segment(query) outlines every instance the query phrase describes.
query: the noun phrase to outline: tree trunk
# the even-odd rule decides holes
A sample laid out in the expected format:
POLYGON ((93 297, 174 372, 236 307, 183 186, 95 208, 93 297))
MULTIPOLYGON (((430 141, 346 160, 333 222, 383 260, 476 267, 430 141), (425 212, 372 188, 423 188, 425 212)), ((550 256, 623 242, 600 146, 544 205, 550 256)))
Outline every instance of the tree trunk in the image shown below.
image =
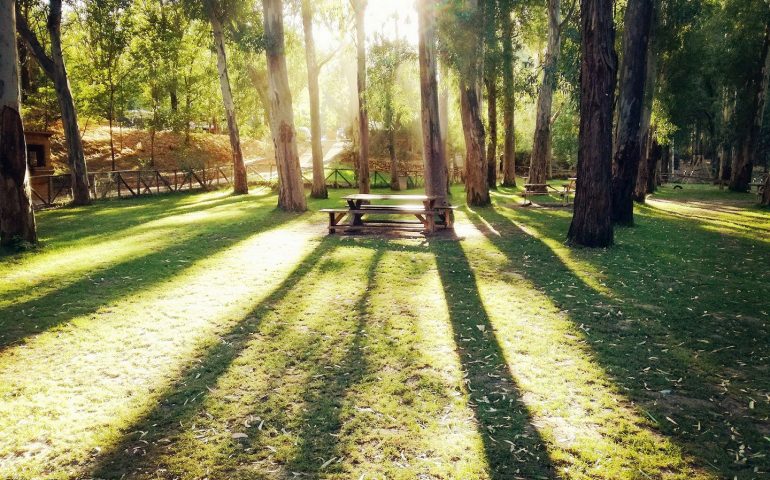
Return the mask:
POLYGON ((617 225, 633 225, 633 195, 637 177, 642 149, 640 130, 642 119, 647 71, 649 37, 652 20, 653 0, 629 0, 625 13, 623 47, 623 64, 620 75, 620 95, 618 109, 619 114, 613 167, 612 190, 612 219, 617 225))
POLYGON ((11 0, 0 0, 0 245, 10 245, 19 240, 33 243, 37 241, 35 220, 32 207, 26 146, 22 121, 20 114, 21 99, 19 88, 19 69, 15 21, 15 2, 11 0))
POLYGON ((278 206, 282 209, 290 211, 303 211, 307 209, 296 141, 291 92, 289 86, 285 52, 282 0, 263 0, 264 31, 265 33, 271 119, 271 130, 274 144, 279 181, 279 197, 278 206))
POLYGON ((449 70, 445 62, 441 62, 441 69, 439 103, 439 120, 441 132, 441 143, 445 158, 445 167, 447 171, 447 185, 446 190, 448 196, 451 196, 451 183, 454 170, 450 168, 450 157, 448 149, 449 108, 449 79, 448 81, 449 70))
POLYGON ((61 112, 64 134, 68 155, 68 164, 70 168, 73 200, 73 205, 87 205, 91 203, 88 175, 74 101, 71 92, 62 52, 61 37, 61 12, 62 4, 61 0, 50 0, 48 21, 47 26, 50 38, 51 58, 48 57, 41 43, 30 29, 25 18, 20 12, 17 3, 16 22, 20 35, 34 55, 41 68, 48 78, 53 82, 61 112))
POLYGON ((302 17, 305 42, 305 50, 308 75, 308 89, 310 105, 311 144, 313 172, 313 177, 311 197, 322 199, 328 198, 328 192, 326 186, 321 139, 320 103, 318 78, 319 74, 319 68, 317 64, 313 30, 313 15, 311 0, 302 0, 302 17))
POLYGON ((502 185, 506 187, 516 187, 515 143, 514 114, 515 109, 513 55, 513 30, 510 12, 507 8, 503 8, 501 14, 503 49, 502 63, 503 83, 503 115, 504 131, 503 154, 503 176, 502 185))
POLYGON ((645 94, 642 109, 640 128, 640 135, 642 143, 642 147, 639 165, 637 171, 633 196, 634 201, 644 203, 649 192, 647 186, 648 162, 650 155, 654 133, 654 128, 651 124, 652 111, 657 75, 657 55, 653 52, 652 37, 654 35, 655 11, 653 8, 653 25, 651 29, 649 44, 646 55, 646 59, 647 65, 646 69, 645 94))
POLYGON ((589 247, 607 247, 613 244, 613 228, 611 217, 612 122, 614 93, 617 65, 617 58, 614 49, 614 26, 611 0, 581 0, 582 45, 581 72, 580 126, 576 192, 573 217, 568 234, 568 240, 571 244, 589 247))
POLYGON ((247 174, 242 152, 234 102, 232 94, 228 72, 224 33, 221 21, 211 8, 209 14, 217 57, 217 66, 223 103, 226 115, 233 160, 233 190, 235 194, 248 194, 247 174))
POLYGON ((551 117, 553 97, 553 91, 555 87, 557 65, 560 52, 561 23, 560 12, 560 0, 548 0, 548 41, 543 68, 542 82, 539 89, 536 114, 536 123, 533 144, 533 149, 530 161, 529 184, 543 184, 547 183, 548 171, 552 149, 551 142, 551 117))
POLYGON ((460 96, 461 116, 464 134, 466 151, 465 168, 465 186, 467 203, 472 206, 482 206, 490 204, 490 198, 487 177, 487 161, 485 153, 485 131, 482 119, 481 104, 481 77, 483 70, 483 44, 484 18, 478 0, 468 0, 465 5, 468 12, 468 25, 470 42, 463 53, 463 65, 460 75, 460 96))
POLYGON ((767 175, 764 182, 763 188, 763 192, 761 201, 761 205, 766 206, 770 206, 770 175, 767 175))
POLYGON ((497 144, 498 140, 497 129, 497 90, 496 79, 492 78, 485 81, 487 92, 487 109, 489 134, 487 142, 487 181, 490 189, 497 189, 497 144))
POLYGON ((435 0, 419 0, 418 7, 420 81, 421 101, 421 117, 426 194, 438 197, 436 204, 441 205, 447 204, 447 192, 448 176, 444 145, 442 141, 441 123, 439 116, 439 105, 436 69, 436 45, 435 0))
POLYGON ((357 77, 359 140, 358 171, 359 193, 370 193, 370 184, 369 161, 368 157, 369 151, 369 128, 368 111, 366 93, 366 56, 365 13, 367 0, 353 0, 355 13, 357 53, 357 77))
POLYGON ((758 154, 760 145, 760 138, 768 87, 768 82, 770 78, 770 24, 766 25, 762 53, 762 63, 750 85, 749 91, 752 96, 751 111, 751 122, 732 168, 729 189, 733 191, 748 191, 751 180, 754 162, 758 154))

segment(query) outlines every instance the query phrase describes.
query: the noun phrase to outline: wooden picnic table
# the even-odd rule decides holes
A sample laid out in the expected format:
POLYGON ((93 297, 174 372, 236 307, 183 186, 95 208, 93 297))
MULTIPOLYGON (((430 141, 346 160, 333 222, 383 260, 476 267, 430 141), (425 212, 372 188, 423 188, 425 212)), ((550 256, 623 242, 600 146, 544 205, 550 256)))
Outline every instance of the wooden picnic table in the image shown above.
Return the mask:
POLYGON ((534 184, 528 183, 524 185, 524 192, 521 193, 524 200, 523 206, 532 205, 531 196, 540 196, 557 195, 561 197, 563 206, 567 206, 570 200, 569 199, 570 195, 574 196, 575 186, 577 178, 568 178, 568 183, 561 184, 563 188, 559 189, 549 184, 534 184))
POLYGON ((329 214, 329 232, 334 233, 338 230, 351 230, 371 228, 420 228, 427 233, 434 233, 438 225, 444 228, 452 228, 454 219, 453 207, 448 205, 435 205, 439 197, 424 195, 392 195, 370 194, 354 194, 343 197, 347 204, 347 208, 337 208, 320 210, 329 214), (406 216, 414 216, 418 220, 382 219, 385 215, 406 216), (345 217, 349 218, 347 223, 341 223, 345 217), (414 202, 407 205, 403 202, 414 202), (391 202, 389 203, 375 203, 377 202, 391 202))

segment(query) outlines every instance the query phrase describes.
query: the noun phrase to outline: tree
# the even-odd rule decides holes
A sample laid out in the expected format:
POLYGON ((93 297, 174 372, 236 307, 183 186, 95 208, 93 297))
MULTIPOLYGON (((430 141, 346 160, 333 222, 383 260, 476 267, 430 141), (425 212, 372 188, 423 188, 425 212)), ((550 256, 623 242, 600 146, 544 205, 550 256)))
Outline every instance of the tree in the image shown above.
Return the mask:
POLYGON ((503 108, 503 126, 504 130, 503 151, 503 174, 502 185, 508 187, 516 187, 515 136, 515 122, 514 113, 515 109, 514 88, 514 70, 513 27, 511 19, 511 0, 502 0, 500 16, 501 20, 502 44, 503 108))
POLYGON ((225 43, 225 34, 223 24, 227 15, 234 7, 217 0, 205 0, 204 5, 204 11, 211 25, 214 44, 217 56, 217 65, 222 98, 227 120, 229 137, 233 159, 233 190, 235 194, 248 194, 247 174, 242 152, 235 106, 231 89, 227 63, 227 57, 225 43))
POLYGON ((580 124, 576 195, 574 203, 574 213, 568 234, 568 240, 571 244, 589 247, 607 247, 613 243, 613 227, 611 219, 612 118, 612 112, 617 66, 617 59, 614 49, 614 28, 612 12, 612 2, 608 0, 581 0, 582 48, 581 71, 580 124))
POLYGON ((629 0, 626 8, 623 39, 623 63, 620 75, 620 91, 618 107, 618 119, 612 181, 612 219, 616 224, 633 225, 633 194, 636 182, 641 153, 641 142, 640 131, 644 99, 648 48, 653 9, 653 0, 629 0))
POLYGON ((733 163, 729 189, 735 191, 745 191, 749 188, 755 159, 758 155, 760 142, 760 134, 762 127, 767 96, 768 86, 770 79, 770 16, 766 13, 768 17, 760 57, 761 61, 756 64, 755 71, 749 81, 748 90, 750 96, 749 111, 750 124, 746 131, 741 148, 733 163))
POLYGON ((436 70, 437 68, 435 40, 436 36, 435 15, 435 0, 419 0, 417 5, 418 11, 420 83, 421 99, 421 117, 426 194, 438 197, 436 204, 442 205, 447 203, 447 166, 445 156, 445 149, 442 139, 439 111, 438 91, 436 70))
POLYGON ((474 206, 484 206, 490 203, 489 187, 487 179, 488 169, 485 147, 485 132, 481 110, 481 88, 483 68, 484 22, 484 12, 477 0, 468 0, 454 12, 453 19, 447 27, 447 41, 452 60, 459 75, 461 117, 466 148, 465 169, 465 187, 467 204, 474 206))
POLYGON ((85 0, 80 6, 83 14, 81 22, 86 35, 84 39, 83 47, 88 50, 91 63, 89 73, 94 84, 91 94, 103 117, 107 118, 109 125, 112 170, 117 170, 113 129, 119 108, 125 104, 127 79, 130 75, 132 70, 126 58, 134 31, 134 13, 131 11, 133 4, 130 0, 85 0))
POLYGON ((29 27, 26 17, 22 15, 17 2, 17 13, 16 22, 20 36, 32 52, 41 68, 46 75, 53 83, 60 109, 67 152, 67 158, 70 169, 73 200, 73 205, 86 205, 91 203, 88 174, 80 132, 77 113, 72 95, 62 50, 61 35, 61 28, 62 4, 61 0, 50 0, 47 19, 47 28, 49 36, 51 53, 49 57, 38 38, 29 27))
POLYGON ((33 243, 37 241, 35 220, 32 207, 26 146, 21 115, 21 100, 15 17, 14 0, 0 0, 0 245, 7 246, 19 240, 33 243))
POLYGON ((358 164, 358 170, 359 192, 364 193, 369 193, 370 189, 369 158, 369 126, 367 102, 366 73, 366 55, 365 12, 368 0, 350 0, 355 16, 356 41, 357 53, 357 80, 359 147, 358 164))
POLYGON ((297 147, 291 95, 286 64, 283 19, 283 0, 263 0, 264 29, 268 70, 271 127, 279 178, 279 208, 290 211, 305 211, 307 207, 304 192, 297 147))
POLYGON ((536 117, 536 122, 528 183, 533 184, 545 184, 548 176, 548 166, 551 161, 552 150, 551 135, 553 93, 556 86, 557 76, 556 77, 561 45, 561 37, 564 26, 571 16, 571 10, 562 22, 561 17, 561 0, 548 0, 548 39, 543 68, 543 75, 538 94, 536 117))
POLYGON ((488 132, 486 157, 487 161, 487 182, 490 189, 497 189, 497 169, 498 121, 497 105, 498 101, 498 79, 500 71, 500 51, 497 33, 497 26, 499 13, 498 0, 487 0, 484 11, 485 21, 484 70, 484 83, 487 94, 487 122, 488 132))
POLYGON ((324 169, 322 145, 321 146, 320 104, 318 78, 320 69, 316 59, 315 44, 313 34, 313 10, 310 0, 302 0, 301 9, 305 42, 305 49, 308 78, 308 89, 310 104, 311 144, 313 168, 313 180, 311 194, 312 198, 328 198, 324 169))

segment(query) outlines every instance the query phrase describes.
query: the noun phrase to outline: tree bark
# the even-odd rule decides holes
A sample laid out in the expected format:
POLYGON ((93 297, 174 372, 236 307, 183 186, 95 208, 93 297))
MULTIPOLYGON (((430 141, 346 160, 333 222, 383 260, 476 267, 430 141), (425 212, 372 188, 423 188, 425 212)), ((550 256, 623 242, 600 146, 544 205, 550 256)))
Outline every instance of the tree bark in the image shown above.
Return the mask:
POLYGON ((613 244, 613 228, 611 217, 612 122, 614 92, 618 59, 614 50, 614 31, 612 0, 581 0, 582 47, 581 72, 580 126, 576 192, 573 217, 568 234, 570 244, 591 247, 607 247, 613 244))
POLYGON ((421 117, 426 195, 437 196, 436 205, 447 205, 447 192, 448 176, 444 145, 442 139, 441 124, 439 116, 439 105, 436 67, 436 44, 435 0, 419 0, 418 6, 420 83, 421 99, 421 117))
POLYGON ((369 152, 369 127, 366 86, 366 56, 365 13, 367 0, 352 0, 355 12, 357 55, 357 79, 359 144, 358 167, 359 193, 370 193, 369 152))
POLYGON ((446 185, 447 196, 451 196, 451 183, 454 170, 450 170, 450 157, 448 149, 449 108, 449 83, 448 79, 449 71, 448 67, 445 62, 441 63, 439 90, 439 120, 441 132, 441 144, 445 159, 445 167, 447 171, 447 187, 446 185))
POLYGON ((548 166, 551 160, 551 117, 553 98, 553 91, 555 87, 557 65, 560 52, 561 24, 560 0, 548 0, 548 40, 543 68, 543 75, 538 96, 536 115, 536 122, 528 183, 533 184, 546 184, 548 175, 548 166))
POLYGON ((50 39, 51 57, 49 58, 40 42, 28 26, 25 17, 21 15, 17 3, 16 18, 16 24, 21 37, 35 56, 36 60, 47 77, 53 82, 61 112, 64 134, 68 155, 68 164, 70 168, 73 200, 73 205, 87 205, 91 203, 88 174, 76 111, 70 88, 62 51, 61 38, 61 12, 62 4, 61 0, 50 0, 49 13, 47 20, 47 27, 50 39))
MULTIPOLYGON (((646 56, 647 65, 646 69, 645 94, 642 109, 640 129, 640 136, 642 140, 642 147, 639 165, 637 171, 633 196, 634 201, 644 203, 649 192, 647 188, 648 170, 648 163, 650 156, 654 133, 654 128, 651 124, 652 111, 657 75, 657 55, 653 54, 652 35, 654 35, 654 25, 651 28, 651 36, 646 56)), ((653 24, 654 24, 655 12, 653 9, 653 24)))
POLYGON ((464 53, 463 66, 460 76, 460 96, 461 116, 466 147, 465 176, 466 202, 472 206, 482 206, 490 204, 490 198, 487 177, 487 161, 485 151, 485 131, 482 119, 481 104, 481 77, 483 70, 483 13, 480 8, 478 0, 467 0, 466 5, 470 25, 468 25, 470 42, 464 53))
POLYGON ((302 0, 301 8, 305 43, 305 50, 308 75, 308 89, 310 105, 311 142, 313 173, 313 179, 311 193, 311 197, 322 199, 328 198, 328 192, 326 186, 321 139, 320 103, 318 78, 319 74, 319 69, 316 58, 316 53, 313 32, 313 12, 310 0, 302 0))
POLYGON ((268 72, 271 126, 279 178, 279 196, 278 207, 288 211, 303 211, 307 209, 297 147, 291 95, 286 64, 282 0, 263 0, 264 31, 265 35, 268 72))
POLYGON ((490 189, 497 189, 497 144, 498 140, 497 119, 497 86, 495 77, 491 79, 487 78, 485 82, 487 91, 487 106, 488 124, 489 132, 487 144, 487 181, 490 189))
POLYGON ((758 154, 760 143, 759 139, 761 131, 768 88, 768 82, 770 78, 770 24, 766 25, 762 51, 762 62, 754 77, 748 90, 752 96, 751 105, 751 122, 732 167, 729 190, 743 192, 749 190, 753 169, 754 161, 758 154))
POLYGON ((14 0, 0 0, 0 245, 6 246, 20 240, 32 243, 37 241, 35 220, 32 207, 26 146, 22 121, 20 113, 21 99, 19 87, 19 71, 15 19, 14 0))
POLYGON ((217 55, 217 65, 222 98, 227 120, 229 136, 232 151, 233 165, 233 193, 238 194, 248 194, 247 174, 242 152, 239 132, 236 115, 235 105, 233 99, 228 72, 224 33, 222 23, 212 7, 208 11, 209 20, 211 24, 215 48, 217 55))
POLYGON ((506 187, 516 187, 515 136, 515 112, 513 54, 513 28, 509 9, 503 8, 501 12, 501 20, 503 44, 502 69, 503 79, 503 117, 504 129, 503 152, 503 176, 502 185, 506 187))
POLYGON ((764 182, 763 188, 763 192, 761 201, 761 205, 766 206, 770 206, 770 175, 767 175, 764 182))
POLYGON ((612 190, 612 220, 618 225, 633 225, 634 220, 633 209, 633 195, 637 177, 642 149, 640 131, 643 110, 650 29, 652 21, 653 0, 629 0, 625 13, 623 41, 623 64, 620 75, 620 91, 618 109, 619 114, 613 167, 612 190))

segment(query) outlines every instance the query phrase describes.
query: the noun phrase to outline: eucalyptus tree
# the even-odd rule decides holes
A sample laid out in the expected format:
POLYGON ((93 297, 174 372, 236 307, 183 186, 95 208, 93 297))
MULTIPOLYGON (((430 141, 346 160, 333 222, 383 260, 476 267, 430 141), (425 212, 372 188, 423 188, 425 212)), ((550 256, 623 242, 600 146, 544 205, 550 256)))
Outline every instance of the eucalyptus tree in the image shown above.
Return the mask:
POLYGON ((291 94, 289 84, 286 62, 283 17, 283 0, 263 0, 263 16, 269 90, 271 130, 274 144, 279 177, 279 208, 290 211, 305 211, 307 207, 303 186, 297 147, 291 94))
POLYGON ((498 83, 501 67, 501 55, 500 40, 498 36, 498 26, 500 13, 499 0, 486 1, 484 12, 485 21, 484 46, 484 75, 483 80, 487 95, 486 99, 487 113, 487 148, 486 152, 487 164, 487 181, 489 189, 497 189, 498 114, 497 110, 498 98, 498 83))
POLYGON ((367 99, 366 45, 365 15, 368 0, 349 0, 355 16, 356 45, 357 55, 357 80, 359 145, 358 160, 358 172, 359 192, 368 194, 370 190, 369 155, 369 125, 367 99))
POLYGON ((576 192, 573 217, 568 234, 570 244, 591 247, 607 247, 613 244, 613 228, 611 217, 612 120, 612 115, 617 67, 617 58, 614 48, 614 27, 611 0, 581 0, 580 12, 582 29, 581 68, 580 126, 576 192))
POLYGON ((419 0, 417 5, 418 13, 419 42, 418 46, 420 71, 421 117, 426 193, 437 197, 437 204, 446 204, 448 192, 448 177, 445 148, 442 139, 441 126, 439 116, 439 93, 437 83, 436 37, 435 0, 419 0))
POLYGON ((126 104, 126 96, 130 95, 126 88, 128 84, 127 79, 134 71, 128 59, 129 48, 134 34, 135 21, 133 9, 134 5, 131 0, 84 0, 76 5, 75 12, 85 35, 80 46, 88 53, 87 57, 90 62, 88 74, 93 85, 89 89, 89 95, 101 115, 108 120, 109 127, 112 170, 116 170, 116 158, 114 136, 114 124, 117 118, 118 110, 126 104))
POLYGON ((240 136, 228 69, 226 46, 225 25, 232 21, 234 15, 244 6, 237 0, 202 0, 203 13, 211 24, 214 47, 217 57, 217 66, 221 93, 228 126, 228 133, 232 152, 233 166, 233 190, 235 194, 248 194, 247 174, 242 152, 240 136))
POLYGON ((503 88, 503 127, 504 131, 503 150, 502 186, 516 187, 515 135, 515 108, 514 87, 515 83, 514 72, 514 32, 512 18, 513 0, 500 0, 500 17, 502 44, 501 69, 503 88))
POLYGON ((573 0, 567 14, 563 20, 561 14, 561 0, 548 0, 547 16, 548 20, 548 37, 544 60, 542 66, 542 80, 538 92, 535 128, 528 183, 533 184, 545 184, 548 176, 548 166, 551 162, 552 150, 551 136, 553 95, 557 81, 557 69, 561 48, 561 38, 565 25, 570 19, 575 7, 577 0, 573 0))
POLYGON ((486 132, 482 119, 481 102, 481 86, 482 82, 485 22, 484 0, 452 0, 444 9, 440 17, 441 29, 441 38, 446 59, 457 73, 459 80, 460 115, 462 122, 466 153, 465 158, 465 182, 466 200, 469 205, 478 206, 488 205, 490 201, 488 178, 488 164, 485 150, 486 144, 486 132))
POLYGON ((60 110, 67 152, 67 159, 70 170, 73 205, 86 205, 91 203, 88 174, 78 120, 78 116, 71 90, 63 54, 61 35, 62 5, 62 0, 50 0, 47 7, 46 23, 50 47, 50 55, 45 49, 42 42, 32 28, 19 7, 20 3, 16 2, 16 24, 20 36, 33 54, 38 64, 47 77, 53 82, 60 110))
POLYGON ((37 242, 35 219, 32 207, 26 147, 21 114, 21 101, 15 19, 15 8, 13 0, 0 0, 0 245, 9 245, 18 241, 37 242))
POLYGON ((404 39, 390 39, 377 34, 369 52, 369 61, 368 76, 370 81, 368 100, 371 114, 378 116, 381 121, 387 137, 386 143, 390 162, 390 171, 391 189, 399 190, 399 169, 396 148, 396 132, 404 127, 403 120, 408 111, 410 106, 406 104, 405 93, 398 83, 400 67, 406 63, 415 60, 416 56, 412 47, 404 39))
POLYGON ((328 194, 326 186, 321 138, 320 102, 318 77, 320 69, 316 57, 316 50, 313 32, 313 6, 310 0, 301 0, 301 12, 305 42, 305 50, 308 79, 308 90, 310 105, 311 145, 313 169, 313 178, 311 196, 315 198, 327 198, 328 194))
POLYGON ((641 139, 640 132, 644 99, 649 38, 653 12, 653 0, 629 0, 626 7, 623 40, 623 62, 620 74, 617 135, 616 133, 612 185, 612 219, 616 224, 633 225, 633 194, 637 177, 641 153, 641 139))

